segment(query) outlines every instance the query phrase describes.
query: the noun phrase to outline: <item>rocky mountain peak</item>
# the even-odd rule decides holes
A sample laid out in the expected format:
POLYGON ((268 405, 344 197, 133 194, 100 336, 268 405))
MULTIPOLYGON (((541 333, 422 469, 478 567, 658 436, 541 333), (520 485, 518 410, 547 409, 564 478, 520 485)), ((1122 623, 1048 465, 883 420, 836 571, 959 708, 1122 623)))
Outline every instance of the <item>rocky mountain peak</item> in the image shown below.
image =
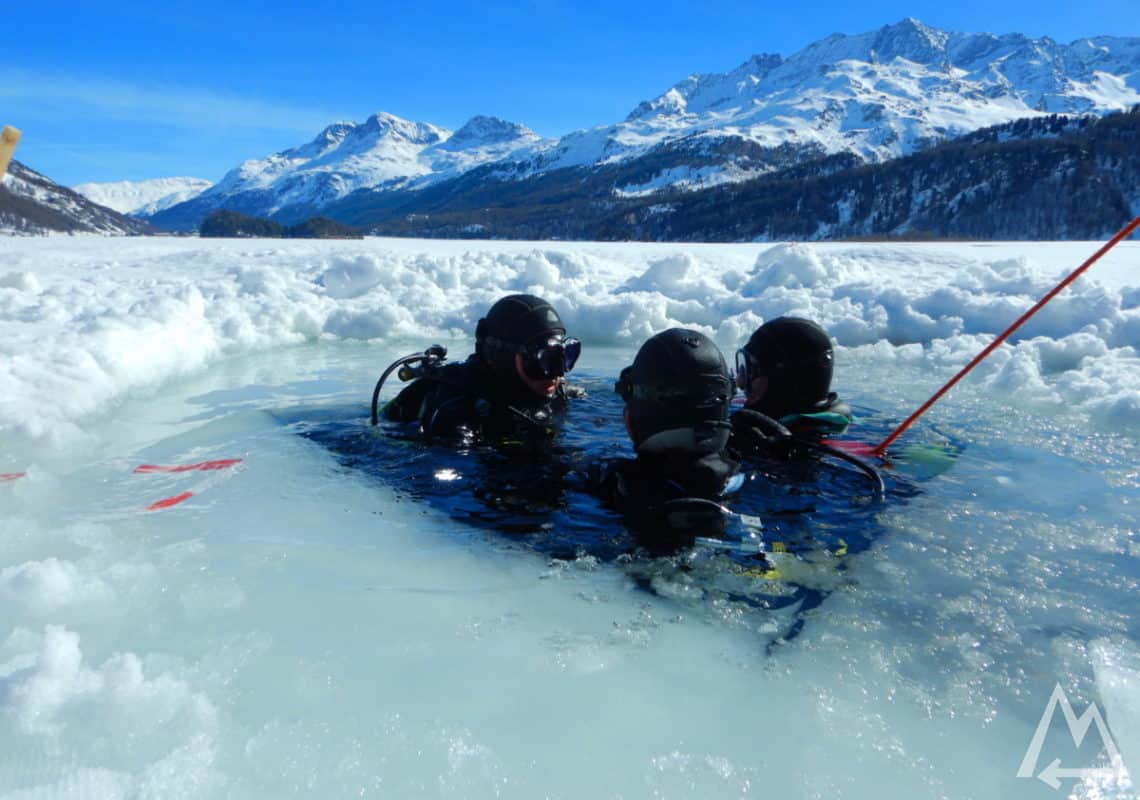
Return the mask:
POLYGON ((944 58, 946 46, 951 34, 929 27, 910 16, 895 24, 882 27, 874 37, 872 47, 874 52, 880 61, 890 61, 896 58, 903 58, 920 63, 929 63, 944 58))
POLYGON ((438 142, 446 138, 447 131, 430 124, 410 121, 386 112, 378 112, 369 117, 362 125, 357 127, 357 133, 363 136, 373 136, 380 138, 402 139, 410 143, 427 146, 438 142))
POLYGON ((148 223, 131 218, 91 201, 82 195, 57 183, 14 159, 10 165, 8 173, 0 183, 0 234, 13 235, 42 235, 48 233, 97 233, 111 235, 135 235, 154 232, 148 223))
POLYGON ((454 144, 487 144, 507 142, 523 138, 536 136, 536 134, 524 125, 510 122, 493 116, 477 115, 469 120, 451 136, 449 143, 454 144))

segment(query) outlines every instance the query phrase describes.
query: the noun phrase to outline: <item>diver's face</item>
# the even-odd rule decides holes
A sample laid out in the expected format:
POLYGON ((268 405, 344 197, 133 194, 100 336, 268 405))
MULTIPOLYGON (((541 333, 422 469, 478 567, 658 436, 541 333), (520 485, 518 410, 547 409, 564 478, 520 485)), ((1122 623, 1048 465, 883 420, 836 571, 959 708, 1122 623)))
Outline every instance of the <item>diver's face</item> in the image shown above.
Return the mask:
POLYGON ((769 380, 750 353, 744 348, 737 350, 736 359, 736 386, 746 394, 745 404, 749 407, 753 407, 760 402, 769 389, 769 380))
POLYGON ((737 387, 744 391, 746 396, 745 401, 746 406, 751 407, 759 403, 767 392, 769 385, 769 380, 767 376, 752 370, 738 369, 736 379, 737 387))
POLYGON ((764 395, 768 393, 768 378, 747 349, 742 348, 736 352, 736 387, 744 392, 744 405, 750 408, 755 408, 758 402, 764 399, 764 395))
POLYGON ((767 392, 769 384, 768 376, 759 375, 752 378, 748 386, 742 387, 746 394, 745 405, 752 406, 759 403, 767 392))
POLYGON ((523 354, 516 354, 515 359, 516 371, 521 382, 536 396, 549 399, 555 396, 559 385, 563 381, 562 377, 542 377, 536 378, 530 377, 524 367, 523 354))

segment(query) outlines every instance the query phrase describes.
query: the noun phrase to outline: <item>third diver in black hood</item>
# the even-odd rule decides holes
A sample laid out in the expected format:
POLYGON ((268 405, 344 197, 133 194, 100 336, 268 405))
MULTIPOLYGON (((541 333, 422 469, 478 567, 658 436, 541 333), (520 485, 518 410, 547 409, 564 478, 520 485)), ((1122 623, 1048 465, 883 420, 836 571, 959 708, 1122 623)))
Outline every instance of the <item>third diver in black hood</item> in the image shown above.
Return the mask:
POLYGON ((737 385, 746 393, 745 408, 762 413, 786 426, 795 434, 816 433, 837 434, 843 432, 852 421, 851 409, 830 388, 833 372, 834 352, 828 333, 814 321, 793 317, 779 317, 764 324, 755 331, 745 346, 736 352, 737 385))
POLYGON ((795 452, 793 439, 815 441, 844 432, 853 420, 851 408, 830 389, 833 371, 834 353, 828 333, 814 321, 795 317, 779 317, 761 325, 736 355, 736 382, 745 393, 745 407, 732 415, 733 447, 746 456, 787 456, 795 452))
POLYGON ((746 461, 797 461, 826 457, 846 462, 866 475, 873 483, 876 496, 882 497, 886 491, 882 477, 872 465, 840 449, 827 439, 844 433, 853 421, 852 409, 831 389, 834 353, 830 337, 820 325, 810 320, 794 317, 778 317, 760 326, 736 355, 736 382, 745 393, 744 407, 731 415, 733 452, 746 461))
POLYGON ((546 301, 533 295, 517 294, 500 298, 477 324, 475 351, 465 362, 439 365, 424 373, 386 405, 383 411, 385 418, 397 421, 418 421, 426 435, 450 435, 467 432, 494 439, 543 431, 551 433, 551 416, 566 407, 568 392, 563 379, 576 363, 581 347, 579 340, 568 337, 559 313, 546 301))
POLYGON ((744 393, 744 409, 733 415, 733 425, 740 430, 747 424, 764 426, 771 422, 775 431, 781 427, 795 435, 813 438, 842 433, 852 421, 852 410, 831 388, 831 375, 834 362, 834 352, 828 332, 811 320, 797 317, 777 317, 758 327, 743 347, 736 352, 736 383, 744 393))

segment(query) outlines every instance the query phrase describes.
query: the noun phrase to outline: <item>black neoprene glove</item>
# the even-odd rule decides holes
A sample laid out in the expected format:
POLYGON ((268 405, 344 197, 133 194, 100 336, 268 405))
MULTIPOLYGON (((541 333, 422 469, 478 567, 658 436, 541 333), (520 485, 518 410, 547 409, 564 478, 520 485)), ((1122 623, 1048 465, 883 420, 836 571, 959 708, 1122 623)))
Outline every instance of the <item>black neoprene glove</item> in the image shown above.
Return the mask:
POLYGON ((742 409, 733 413, 730 418, 733 432, 732 436, 733 446, 743 454, 753 453, 766 456, 784 456, 789 452, 794 442, 793 436, 789 429, 774 419, 754 410, 742 409))

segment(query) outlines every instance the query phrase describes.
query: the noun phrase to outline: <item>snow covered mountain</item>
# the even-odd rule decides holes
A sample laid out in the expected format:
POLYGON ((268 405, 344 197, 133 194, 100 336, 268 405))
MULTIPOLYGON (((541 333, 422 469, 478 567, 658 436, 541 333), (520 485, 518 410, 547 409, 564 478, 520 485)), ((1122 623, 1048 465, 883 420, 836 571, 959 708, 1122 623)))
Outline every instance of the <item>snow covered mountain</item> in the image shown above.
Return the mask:
MULTIPOLYGON (((738 140, 771 149, 792 145, 804 157, 850 152, 869 162, 881 162, 984 127, 1051 113, 1096 114, 1125 110, 1140 102, 1140 38, 1099 37, 1061 45, 1048 38, 944 32, 908 18, 897 24, 859 35, 834 34, 785 59, 778 55, 756 55, 731 72, 690 76, 651 101, 643 102, 622 123, 571 134, 541 160, 545 168, 629 159, 669 144, 697 151, 723 140, 738 140)), ((640 186, 618 187, 634 194, 670 185, 701 186, 743 180, 768 171, 762 163, 750 169, 727 163, 709 169, 665 171, 640 186)))
POLYGON ((327 209, 329 216, 382 235, 449 238, 684 241, 815 240, 856 237, 1004 239, 1103 239, 1140 213, 1140 105, 1134 111, 1096 117, 1055 115, 1022 119, 983 129, 904 157, 869 166, 853 153, 841 153, 799 163, 742 183, 615 196, 613 188, 637 180, 631 176, 658 163, 652 155, 624 163, 550 173, 512 181, 488 181, 484 169, 417 191, 413 197, 351 196, 327 209))
POLYGON ((542 140, 525 126, 486 116, 476 116, 455 132, 427 123, 412 122, 386 113, 377 113, 362 123, 339 122, 329 126, 308 144, 259 159, 246 161, 193 200, 154 218, 158 224, 172 224, 183 218, 200 219, 211 210, 222 207, 250 215, 298 220, 362 187, 389 191, 419 187, 450 178, 486 163, 508 160, 542 140))
POLYGON ((154 233, 153 228, 144 221, 126 216, 96 203, 13 160, 0 187, 0 234, 15 235, 42 235, 50 233, 96 233, 114 235, 154 233))
POLYGON ((944 32, 909 19, 859 35, 834 34, 789 57, 757 54, 729 73, 693 74, 654 99, 639 104, 624 121, 571 133, 558 140, 542 139, 523 126, 478 116, 456 132, 380 113, 361 124, 337 122, 307 145, 243 164, 197 198, 153 216, 155 224, 191 229, 211 210, 221 207, 289 222, 347 204, 358 208, 400 201, 417 212, 415 194, 486 165, 477 175, 489 186, 564 170, 568 190, 586 174, 622 167, 610 193, 618 197, 645 196, 667 188, 696 189, 748 180, 812 160, 846 153, 867 163, 889 160, 987 126, 1055 113, 1102 114, 1140 104, 1140 38, 1098 37, 1063 45, 1043 37, 944 32))
POLYGON ((86 183, 73 186, 73 190, 98 204, 123 214, 146 217, 177 204, 194 198, 213 185, 209 180, 190 177, 174 177, 137 181, 125 181, 102 183, 86 183))

